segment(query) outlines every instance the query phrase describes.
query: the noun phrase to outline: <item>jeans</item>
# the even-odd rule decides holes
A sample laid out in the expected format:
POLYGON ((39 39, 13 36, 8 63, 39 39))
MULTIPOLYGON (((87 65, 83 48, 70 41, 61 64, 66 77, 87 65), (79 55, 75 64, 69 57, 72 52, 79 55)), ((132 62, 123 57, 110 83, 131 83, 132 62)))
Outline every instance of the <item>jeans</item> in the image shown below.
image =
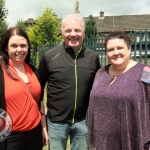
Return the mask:
POLYGON ((70 140, 71 150, 87 150, 86 140, 87 136, 87 128, 86 121, 84 120, 73 124, 69 123, 57 123, 51 122, 49 118, 47 118, 48 131, 49 139, 49 146, 50 150, 66 150, 67 144, 68 136, 70 136, 70 140))

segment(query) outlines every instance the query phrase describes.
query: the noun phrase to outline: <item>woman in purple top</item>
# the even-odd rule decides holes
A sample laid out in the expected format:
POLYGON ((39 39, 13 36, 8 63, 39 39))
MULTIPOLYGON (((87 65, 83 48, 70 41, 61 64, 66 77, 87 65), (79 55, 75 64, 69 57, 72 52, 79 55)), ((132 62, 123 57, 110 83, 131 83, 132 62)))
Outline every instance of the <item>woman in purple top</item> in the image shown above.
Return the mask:
POLYGON ((89 129, 87 142, 89 149, 94 150, 149 150, 150 132, 150 78, 147 77, 150 76, 150 68, 143 64, 137 62, 130 59, 131 47, 131 43, 129 38, 124 32, 118 31, 114 31, 107 36, 105 42, 106 53, 110 64, 100 69, 97 73, 94 81, 93 86, 90 97, 89 108, 88 107, 87 117, 88 129, 89 129))

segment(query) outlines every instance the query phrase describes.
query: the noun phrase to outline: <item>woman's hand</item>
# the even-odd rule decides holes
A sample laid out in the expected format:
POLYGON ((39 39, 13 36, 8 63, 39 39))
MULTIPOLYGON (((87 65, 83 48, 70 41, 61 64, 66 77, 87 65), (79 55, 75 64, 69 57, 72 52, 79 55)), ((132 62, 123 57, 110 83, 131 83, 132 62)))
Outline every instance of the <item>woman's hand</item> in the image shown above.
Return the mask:
POLYGON ((48 144, 49 137, 48 139, 48 133, 46 127, 42 129, 43 142, 43 146, 49 145, 48 144))
POLYGON ((41 120, 42 130, 43 142, 43 146, 44 146, 48 145, 48 141, 49 139, 47 129, 46 121, 45 110, 43 102, 41 102, 41 111, 40 109, 41 116, 41 120))

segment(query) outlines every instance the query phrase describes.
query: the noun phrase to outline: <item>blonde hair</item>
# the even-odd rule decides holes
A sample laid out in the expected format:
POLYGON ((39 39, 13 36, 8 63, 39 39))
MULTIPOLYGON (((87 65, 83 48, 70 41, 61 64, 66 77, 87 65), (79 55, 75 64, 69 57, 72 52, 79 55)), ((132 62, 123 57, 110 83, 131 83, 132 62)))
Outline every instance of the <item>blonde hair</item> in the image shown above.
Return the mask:
POLYGON ((82 29, 85 30, 85 23, 83 17, 82 17, 78 14, 68 14, 70 15, 66 15, 62 20, 61 27, 62 32, 63 30, 63 25, 66 20, 73 20, 81 22, 82 26, 82 29))

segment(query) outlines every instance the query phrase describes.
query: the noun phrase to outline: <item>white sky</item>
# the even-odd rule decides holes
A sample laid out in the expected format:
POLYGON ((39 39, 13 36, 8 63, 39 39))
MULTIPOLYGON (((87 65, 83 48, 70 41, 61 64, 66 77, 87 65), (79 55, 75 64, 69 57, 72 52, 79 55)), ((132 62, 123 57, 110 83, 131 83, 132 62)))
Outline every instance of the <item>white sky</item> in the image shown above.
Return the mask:
MULTIPOLYGON (((5 6, 8 10, 8 14, 6 20, 10 27, 15 25, 20 18, 24 21, 28 19, 26 18, 32 18, 34 19, 42 15, 43 11, 45 7, 50 7, 52 8, 54 13, 59 17, 57 18, 62 18, 66 15, 72 13, 74 13, 74 9, 76 0, 5 0, 6 2, 5 6)), ((107 16, 131 15, 142 14, 150 14, 150 0, 100 0, 79 0, 79 7, 80 15, 84 17, 88 17, 91 13, 94 16, 99 16, 99 11, 104 11, 106 17, 107 16)))

